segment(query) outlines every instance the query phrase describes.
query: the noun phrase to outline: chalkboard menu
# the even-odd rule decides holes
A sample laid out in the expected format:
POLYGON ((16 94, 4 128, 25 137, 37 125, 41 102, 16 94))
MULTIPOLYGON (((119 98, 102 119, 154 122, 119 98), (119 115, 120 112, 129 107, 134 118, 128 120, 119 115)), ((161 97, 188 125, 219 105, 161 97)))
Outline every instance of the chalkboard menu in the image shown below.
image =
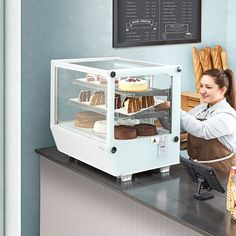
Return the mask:
POLYGON ((167 44, 186 43, 201 42, 201 0, 113 0, 113 48, 124 47, 139 46, 150 45, 167 44))

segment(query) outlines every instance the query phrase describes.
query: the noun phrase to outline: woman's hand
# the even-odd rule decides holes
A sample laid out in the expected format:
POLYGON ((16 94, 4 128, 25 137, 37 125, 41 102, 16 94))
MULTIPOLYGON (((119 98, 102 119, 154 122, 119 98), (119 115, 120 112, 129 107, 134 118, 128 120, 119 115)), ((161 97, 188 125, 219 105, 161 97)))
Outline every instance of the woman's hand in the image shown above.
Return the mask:
POLYGON ((162 103, 155 106, 155 110, 157 111, 166 110, 170 108, 170 101, 166 101, 162 103))

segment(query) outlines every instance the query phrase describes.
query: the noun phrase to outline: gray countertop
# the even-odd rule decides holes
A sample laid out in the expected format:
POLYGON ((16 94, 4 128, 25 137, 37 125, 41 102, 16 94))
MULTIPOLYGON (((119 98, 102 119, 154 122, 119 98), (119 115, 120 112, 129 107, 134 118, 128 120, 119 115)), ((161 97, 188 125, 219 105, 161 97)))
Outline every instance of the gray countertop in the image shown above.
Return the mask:
MULTIPOLYGON (((202 201, 196 200, 193 198, 193 194, 197 189, 197 184, 192 182, 181 165, 177 165, 171 166, 169 173, 161 174, 158 169, 133 175, 132 181, 122 183, 120 180, 99 170, 87 165, 68 156, 60 152, 54 147, 50 147, 48 148, 36 149, 36 152, 42 157, 44 157, 75 172, 103 185, 147 207, 200 233, 204 235, 217 235, 221 236, 232 235, 236 235, 236 224, 232 223, 230 215, 226 210, 226 193, 220 193, 215 191, 211 191, 214 195, 213 199, 202 201)), ((226 188, 227 176, 222 173, 217 173, 220 180, 224 187, 226 188)))

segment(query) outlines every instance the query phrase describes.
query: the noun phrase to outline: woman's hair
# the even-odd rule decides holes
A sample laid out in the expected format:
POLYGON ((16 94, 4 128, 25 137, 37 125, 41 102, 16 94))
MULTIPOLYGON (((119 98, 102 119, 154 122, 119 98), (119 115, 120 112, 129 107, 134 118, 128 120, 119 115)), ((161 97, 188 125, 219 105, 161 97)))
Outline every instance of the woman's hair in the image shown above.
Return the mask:
POLYGON ((233 70, 228 69, 224 70, 215 69, 211 69, 204 72, 203 75, 207 75, 213 77, 214 77, 215 82, 218 86, 220 89, 224 87, 228 88, 227 89, 225 95, 227 101, 235 110, 236 108, 236 97, 235 84, 234 75, 232 71, 233 70))

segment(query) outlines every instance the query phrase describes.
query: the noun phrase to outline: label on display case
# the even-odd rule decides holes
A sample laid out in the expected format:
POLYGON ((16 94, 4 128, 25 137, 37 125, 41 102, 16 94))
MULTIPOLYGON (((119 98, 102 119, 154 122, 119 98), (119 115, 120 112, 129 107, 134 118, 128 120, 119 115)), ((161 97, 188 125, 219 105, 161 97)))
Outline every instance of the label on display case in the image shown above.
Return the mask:
POLYGON ((136 0, 113 0, 113 48, 122 47, 141 46, 150 45, 167 44, 186 43, 201 42, 201 0, 142 0, 144 1, 136 0))

